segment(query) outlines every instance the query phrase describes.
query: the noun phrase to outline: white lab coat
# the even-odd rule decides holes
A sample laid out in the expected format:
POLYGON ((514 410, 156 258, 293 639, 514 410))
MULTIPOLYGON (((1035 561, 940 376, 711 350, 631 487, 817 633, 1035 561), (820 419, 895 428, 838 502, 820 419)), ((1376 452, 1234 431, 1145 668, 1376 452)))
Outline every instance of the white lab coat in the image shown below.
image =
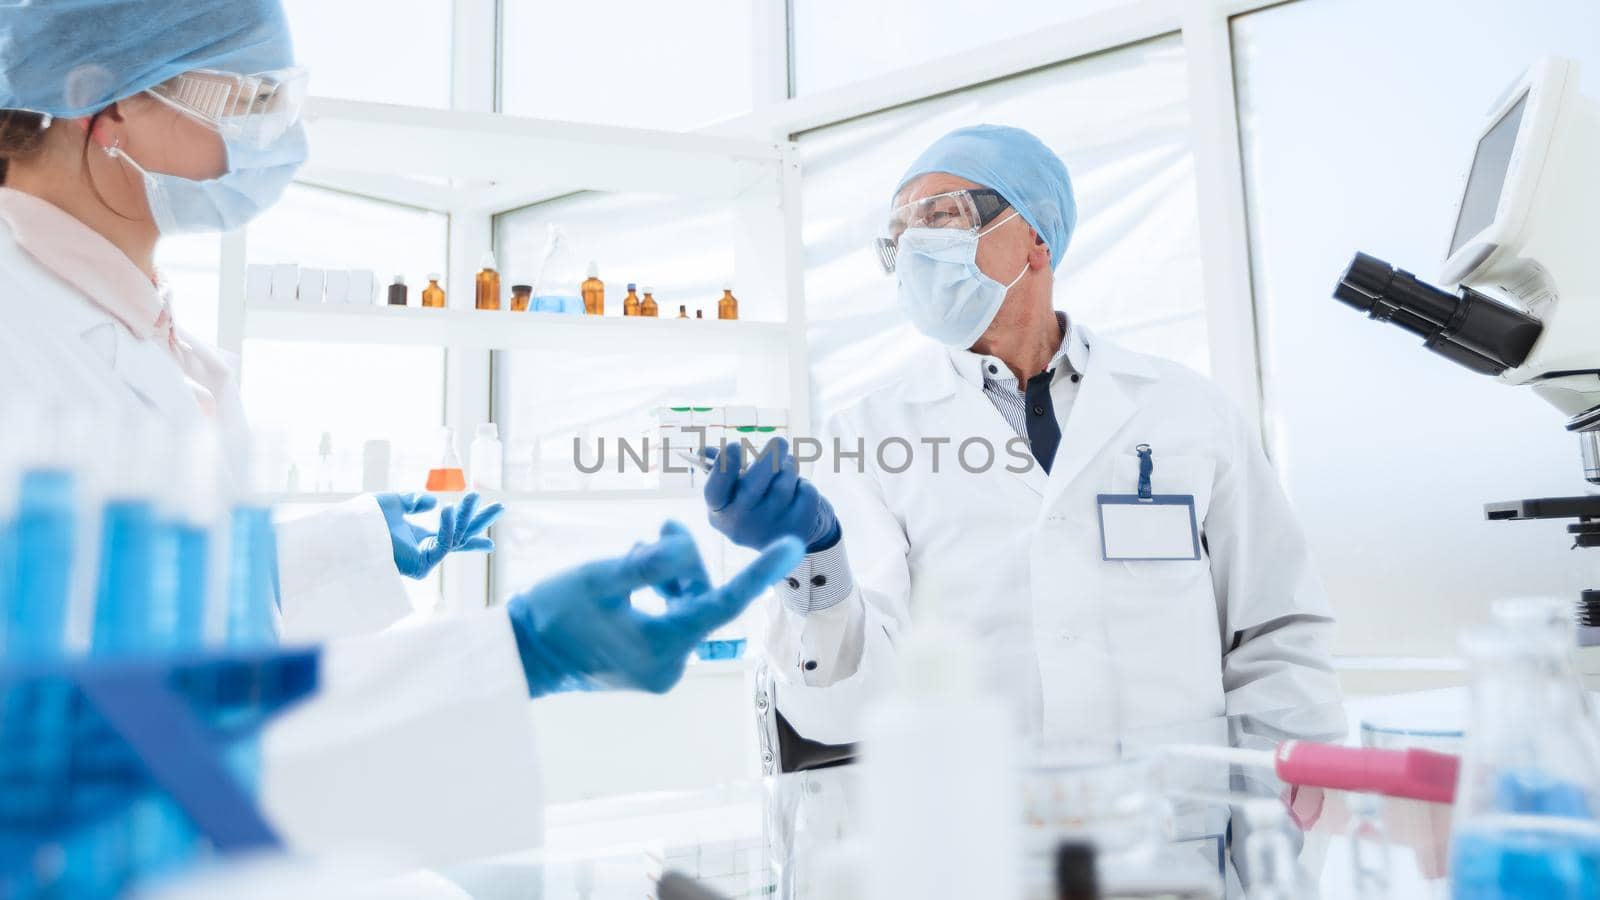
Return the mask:
MULTIPOLYGON (((411 612, 381 512, 370 497, 278 525, 283 640, 287 644, 326 642, 317 696, 278 719, 264 734, 262 804, 292 850, 314 854, 374 852, 404 864, 426 864, 535 846, 542 838, 542 807, 527 689, 509 622, 502 610, 388 629, 411 612)), ((122 415, 150 415, 177 426, 202 416, 193 389, 165 346, 135 338, 120 322, 23 251, 0 221, 0 315, 6 323, 8 363, 0 367, 5 395, 122 415)), ((207 380, 226 445, 239 454, 248 441, 237 386, 220 352, 202 349, 214 378, 207 380)))
MULTIPOLYGON (((989 686, 1013 700, 1022 731, 1050 742, 1109 739, 1125 729, 1339 699, 1329 655, 1333 619, 1300 528, 1254 434, 1211 383, 1175 363, 1129 351, 1084 331, 1089 357, 1080 385, 1058 377, 1052 385, 1062 435, 1052 469, 1013 474, 1005 447, 1018 436, 982 392, 980 372, 959 373, 950 352, 934 346, 903 376, 831 417, 812 477, 838 513, 855 588, 838 606, 804 615, 771 603, 766 647, 779 674, 778 707, 803 736, 833 744, 856 739, 862 707, 894 680, 896 639, 915 620, 936 615, 979 639, 981 674, 989 686), (1141 443, 1153 447, 1155 493, 1192 494, 1208 549, 1199 561, 1102 561, 1096 494, 1136 492, 1141 443), (985 437, 996 450, 996 463, 981 475, 965 472, 953 455, 967 437, 985 437), (892 475, 874 457, 878 441, 897 436, 918 449, 911 469, 892 475), (865 475, 849 459, 834 473, 832 439, 849 451, 865 438, 865 475), (924 438, 947 437, 937 474, 924 438)), ((901 465, 903 449, 887 450, 888 466, 901 465)), ((980 468, 984 455, 974 450, 968 461, 980 468)))

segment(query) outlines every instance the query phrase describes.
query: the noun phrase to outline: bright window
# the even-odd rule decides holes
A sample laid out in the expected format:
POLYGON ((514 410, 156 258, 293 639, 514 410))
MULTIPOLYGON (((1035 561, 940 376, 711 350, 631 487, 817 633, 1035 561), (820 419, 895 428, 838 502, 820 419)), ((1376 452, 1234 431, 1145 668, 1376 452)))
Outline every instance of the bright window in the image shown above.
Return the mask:
POLYGON ((698 0, 694 4, 637 2, 633 0, 591 0, 581 3, 553 3, 542 0, 506 0, 502 3, 501 110, 512 115, 628 126, 686 130, 749 112, 753 97, 752 12, 755 0, 698 0))
POLYGON ((870 4, 851 0, 791 0, 794 84, 796 96, 819 92, 1007 39, 1022 37, 1040 28, 1126 4, 1132 0, 994 0, 978 5, 964 0, 879 0, 870 4))
POLYGON ((299 64, 310 69, 310 90, 313 95, 398 104, 444 107, 451 105, 452 0, 284 0, 299 64))
POLYGON ((1590 0, 1508 5, 1487 0, 1421 0, 1404 5, 1378 0, 1321 0, 1278 6, 1234 20, 1233 35, 1266 407, 1274 461, 1289 488, 1339 617, 1342 650, 1354 654, 1455 656, 1458 628, 1482 616, 1492 598, 1519 595, 1570 595, 1592 583, 1594 559, 1574 550, 1559 524, 1487 522, 1484 502, 1570 494, 1582 486, 1578 448, 1554 410, 1526 389, 1507 387, 1452 365, 1396 327, 1374 323, 1330 298, 1336 278, 1357 251, 1366 251, 1427 279, 1433 278, 1451 237, 1450 215, 1489 106, 1528 64, 1549 52, 1578 59, 1587 95, 1600 96, 1600 12, 1590 0), (1443 65, 1414 53, 1419 46, 1450 47, 1450 57, 1472 65, 1443 65))

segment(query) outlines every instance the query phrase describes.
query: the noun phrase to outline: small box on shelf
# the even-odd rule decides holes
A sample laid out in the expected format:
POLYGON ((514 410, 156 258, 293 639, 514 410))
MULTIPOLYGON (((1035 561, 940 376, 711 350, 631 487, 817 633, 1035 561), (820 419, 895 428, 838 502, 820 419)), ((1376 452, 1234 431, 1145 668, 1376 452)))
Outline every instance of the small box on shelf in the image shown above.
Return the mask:
POLYGON ((373 270, 359 269, 349 271, 349 288, 347 298, 347 303, 359 305, 372 305, 375 301, 376 279, 373 270))
POLYGON ((321 304, 324 299, 324 287, 327 273, 324 269, 310 268, 301 268, 299 272, 299 278, 296 298, 301 302, 306 303, 321 304))
POLYGON ((247 302, 256 303, 270 302, 272 295, 273 267, 262 264, 249 264, 246 268, 246 281, 245 294, 247 302))
POLYGON ((325 273, 324 290, 324 304, 338 305, 347 303, 349 298, 350 274, 347 270, 329 270, 325 273))
POLYGON ((277 302, 293 302, 297 300, 299 280, 299 267, 294 264, 276 264, 272 266, 271 287, 271 300, 277 302))

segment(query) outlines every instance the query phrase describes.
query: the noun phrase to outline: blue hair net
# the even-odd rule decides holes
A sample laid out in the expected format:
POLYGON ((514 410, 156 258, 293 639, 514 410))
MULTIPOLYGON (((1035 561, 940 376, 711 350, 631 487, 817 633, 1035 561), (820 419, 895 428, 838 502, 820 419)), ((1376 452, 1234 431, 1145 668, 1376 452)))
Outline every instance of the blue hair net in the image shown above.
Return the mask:
POLYGON ((941 172, 963 178, 998 192, 1043 239, 1050 249, 1052 271, 1060 265, 1076 225, 1077 211, 1069 172, 1059 157, 1034 135, 1019 128, 991 125, 979 125, 958 129, 940 138, 919 156, 898 183, 891 198, 915 178, 928 173, 941 172))
POLYGON ((293 66, 292 44, 280 0, 34 0, 21 3, 0 3, 0 109, 21 109, 68 118, 88 115, 187 71, 206 68, 249 75, 293 66))

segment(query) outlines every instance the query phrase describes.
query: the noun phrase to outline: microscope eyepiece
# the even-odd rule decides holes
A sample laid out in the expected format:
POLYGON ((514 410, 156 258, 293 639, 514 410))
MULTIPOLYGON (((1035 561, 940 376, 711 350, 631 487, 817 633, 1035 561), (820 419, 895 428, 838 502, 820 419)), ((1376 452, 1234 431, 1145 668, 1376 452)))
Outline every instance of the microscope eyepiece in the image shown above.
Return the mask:
POLYGON ((1455 295, 1419 280, 1412 275, 1368 254, 1358 252, 1334 289, 1334 298, 1368 314, 1370 318, 1390 322, 1424 339, 1424 346, 1474 371, 1493 376, 1522 364, 1543 330, 1539 320, 1467 287, 1455 295))

